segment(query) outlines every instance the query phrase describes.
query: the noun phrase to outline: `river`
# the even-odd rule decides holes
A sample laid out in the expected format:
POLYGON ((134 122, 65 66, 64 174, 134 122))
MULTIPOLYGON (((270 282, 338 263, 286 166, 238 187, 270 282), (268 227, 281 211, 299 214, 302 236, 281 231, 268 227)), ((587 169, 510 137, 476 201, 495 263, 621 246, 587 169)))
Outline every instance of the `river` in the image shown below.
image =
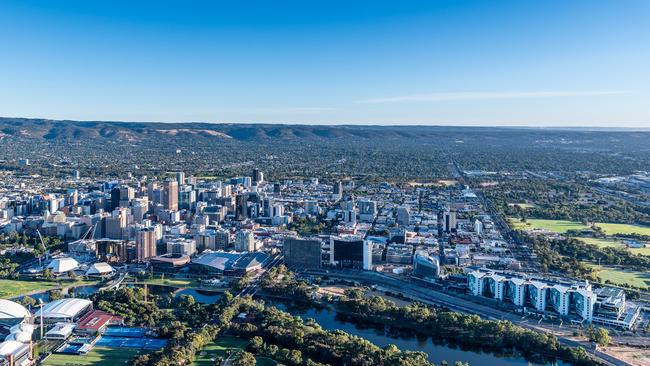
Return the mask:
MULTIPOLYGON (((386 327, 372 327, 350 321, 339 315, 335 311, 328 309, 317 309, 308 307, 288 305, 283 302, 267 301, 268 305, 273 305, 303 319, 312 318, 326 330, 340 330, 364 338, 381 347, 392 343, 402 350, 421 351, 427 354, 430 361, 437 364, 444 360, 452 364, 456 361, 468 362, 472 366, 482 365, 497 366, 526 366, 531 364, 523 358, 516 355, 499 355, 478 350, 465 349, 442 343, 436 344, 431 337, 419 337, 407 332, 399 332, 386 327)), ((569 366, 564 363, 558 362, 558 366, 569 366)))

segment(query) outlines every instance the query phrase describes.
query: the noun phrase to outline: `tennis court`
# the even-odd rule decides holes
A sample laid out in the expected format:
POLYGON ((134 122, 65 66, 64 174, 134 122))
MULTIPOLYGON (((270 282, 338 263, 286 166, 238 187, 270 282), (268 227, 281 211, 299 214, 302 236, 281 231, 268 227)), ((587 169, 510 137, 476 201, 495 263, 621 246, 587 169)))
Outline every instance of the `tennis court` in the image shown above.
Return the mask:
POLYGON ((103 333, 105 337, 106 336, 118 337, 135 338, 141 338, 145 336, 146 330, 142 328, 117 327, 110 327, 103 333))
POLYGON ((167 341, 163 339, 145 338, 132 338, 124 337, 102 336, 96 343, 95 345, 100 347, 115 348, 140 349, 149 350, 157 350, 164 347, 166 345, 167 341))

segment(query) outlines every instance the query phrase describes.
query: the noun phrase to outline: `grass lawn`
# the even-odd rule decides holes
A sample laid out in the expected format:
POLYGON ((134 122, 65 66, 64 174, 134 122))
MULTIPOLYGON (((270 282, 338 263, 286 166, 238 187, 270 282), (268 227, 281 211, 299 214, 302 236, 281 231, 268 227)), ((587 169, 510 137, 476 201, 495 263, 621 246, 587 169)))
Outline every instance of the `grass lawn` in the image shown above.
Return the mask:
MULTIPOLYGON (((241 350, 245 349, 249 342, 248 340, 232 337, 225 336, 216 339, 215 341, 208 345, 198 352, 192 366, 210 366, 214 365, 214 359, 218 357, 226 358, 229 350, 241 350)), ((278 363, 268 357, 256 357, 256 366, 274 366, 278 363)))
POLYGON ((507 205, 511 207, 518 206, 523 209, 527 209, 535 207, 536 205, 529 203, 507 203, 509 204, 507 205))
POLYGON ((614 267, 610 267, 602 266, 600 271, 597 269, 597 265, 592 265, 597 272, 597 275, 603 282, 608 280, 616 284, 628 284, 639 287, 650 287, 650 273, 646 272, 627 270, 614 267))
POLYGON ((638 254, 648 256, 650 256, 650 248, 646 247, 644 248, 629 248, 629 251, 634 254, 638 254))
POLYGON ((272 359, 265 357, 257 357, 256 360, 256 366, 273 366, 277 365, 277 362, 272 359))
POLYGON ((41 364, 45 366, 83 366, 87 365, 104 366, 129 365, 131 359, 142 352, 141 350, 125 349, 118 349, 102 347, 95 347, 85 355, 54 354, 49 357, 41 364))
POLYGON ((191 279, 164 278, 151 278, 140 282, 155 285, 163 285, 177 287, 195 287, 199 286, 199 282, 195 280, 191 279))
POLYGON ((0 279, 0 298, 8 298, 12 297, 37 291, 43 291, 52 289, 58 287, 57 282, 39 281, 11 280, 5 279, 0 279))
POLYGON ((595 245, 599 247, 620 247, 624 246, 623 242, 615 239, 590 238, 586 237, 575 237, 575 239, 577 239, 585 243, 595 245))
POLYGON ((639 226, 635 225, 626 224, 606 223, 596 223, 596 226, 602 228, 603 232, 608 235, 623 234, 631 234, 650 235, 650 227, 639 226))
POLYGON ((560 233, 565 233, 569 230, 587 230, 591 228, 578 222, 563 220, 530 219, 528 219, 525 223, 516 218, 508 218, 508 220, 515 229, 527 230, 528 229, 545 229, 552 232, 560 233))
MULTIPOLYGON (((624 248, 625 246, 622 240, 612 239, 589 238, 578 237, 574 238, 589 244, 593 244, 601 247, 617 247, 624 248)), ((642 254, 640 255, 650 256, 650 248, 628 248, 629 251, 634 254, 642 254)))
POLYGON ((218 337, 215 341, 209 344, 197 353, 196 357, 192 365, 195 366, 210 366, 214 365, 214 359, 217 357, 227 358, 228 350, 237 349, 243 349, 249 344, 248 340, 231 337, 218 337))

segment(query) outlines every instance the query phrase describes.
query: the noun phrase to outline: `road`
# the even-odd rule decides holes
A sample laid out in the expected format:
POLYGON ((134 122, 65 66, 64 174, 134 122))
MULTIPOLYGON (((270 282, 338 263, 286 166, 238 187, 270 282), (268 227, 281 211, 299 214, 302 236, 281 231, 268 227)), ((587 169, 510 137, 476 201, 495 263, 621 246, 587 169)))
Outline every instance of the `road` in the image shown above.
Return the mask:
MULTIPOLYGON (((542 323, 537 325, 537 321, 530 324, 526 318, 516 314, 504 311, 480 304, 429 288, 422 287, 416 284, 373 272, 323 271, 311 271, 302 272, 307 274, 333 277, 364 282, 370 282, 424 303, 443 306, 451 310, 469 314, 475 314, 490 320, 507 320, 513 323, 526 328, 555 335, 562 345, 576 347, 580 346, 589 349, 589 344, 578 342, 567 337, 573 333, 571 329, 555 327, 542 323)), ((592 351, 593 356, 608 365, 619 365, 632 366, 627 363, 602 352, 592 351)))
POLYGON ((262 265, 262 269, 254 274, 249 285, 238 293, 235 297, 239 297, 249 295, 254 296, 259 289, 259 280, 263 275, 267 271, 272 268, 278 265, 282 262, 283 258, 280 254, 273 256, 266 262, 262 265))

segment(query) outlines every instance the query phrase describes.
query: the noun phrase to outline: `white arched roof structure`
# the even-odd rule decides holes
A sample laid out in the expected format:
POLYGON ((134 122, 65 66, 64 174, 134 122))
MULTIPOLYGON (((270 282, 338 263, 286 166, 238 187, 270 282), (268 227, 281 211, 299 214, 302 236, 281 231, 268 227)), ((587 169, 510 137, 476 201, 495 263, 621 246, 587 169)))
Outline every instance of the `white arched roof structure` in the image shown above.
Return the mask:
POLYGON ((20 319, 28 317, 32 314, 22 305, 10 300, 0 299, 0 321, 4 319, 20 319))

